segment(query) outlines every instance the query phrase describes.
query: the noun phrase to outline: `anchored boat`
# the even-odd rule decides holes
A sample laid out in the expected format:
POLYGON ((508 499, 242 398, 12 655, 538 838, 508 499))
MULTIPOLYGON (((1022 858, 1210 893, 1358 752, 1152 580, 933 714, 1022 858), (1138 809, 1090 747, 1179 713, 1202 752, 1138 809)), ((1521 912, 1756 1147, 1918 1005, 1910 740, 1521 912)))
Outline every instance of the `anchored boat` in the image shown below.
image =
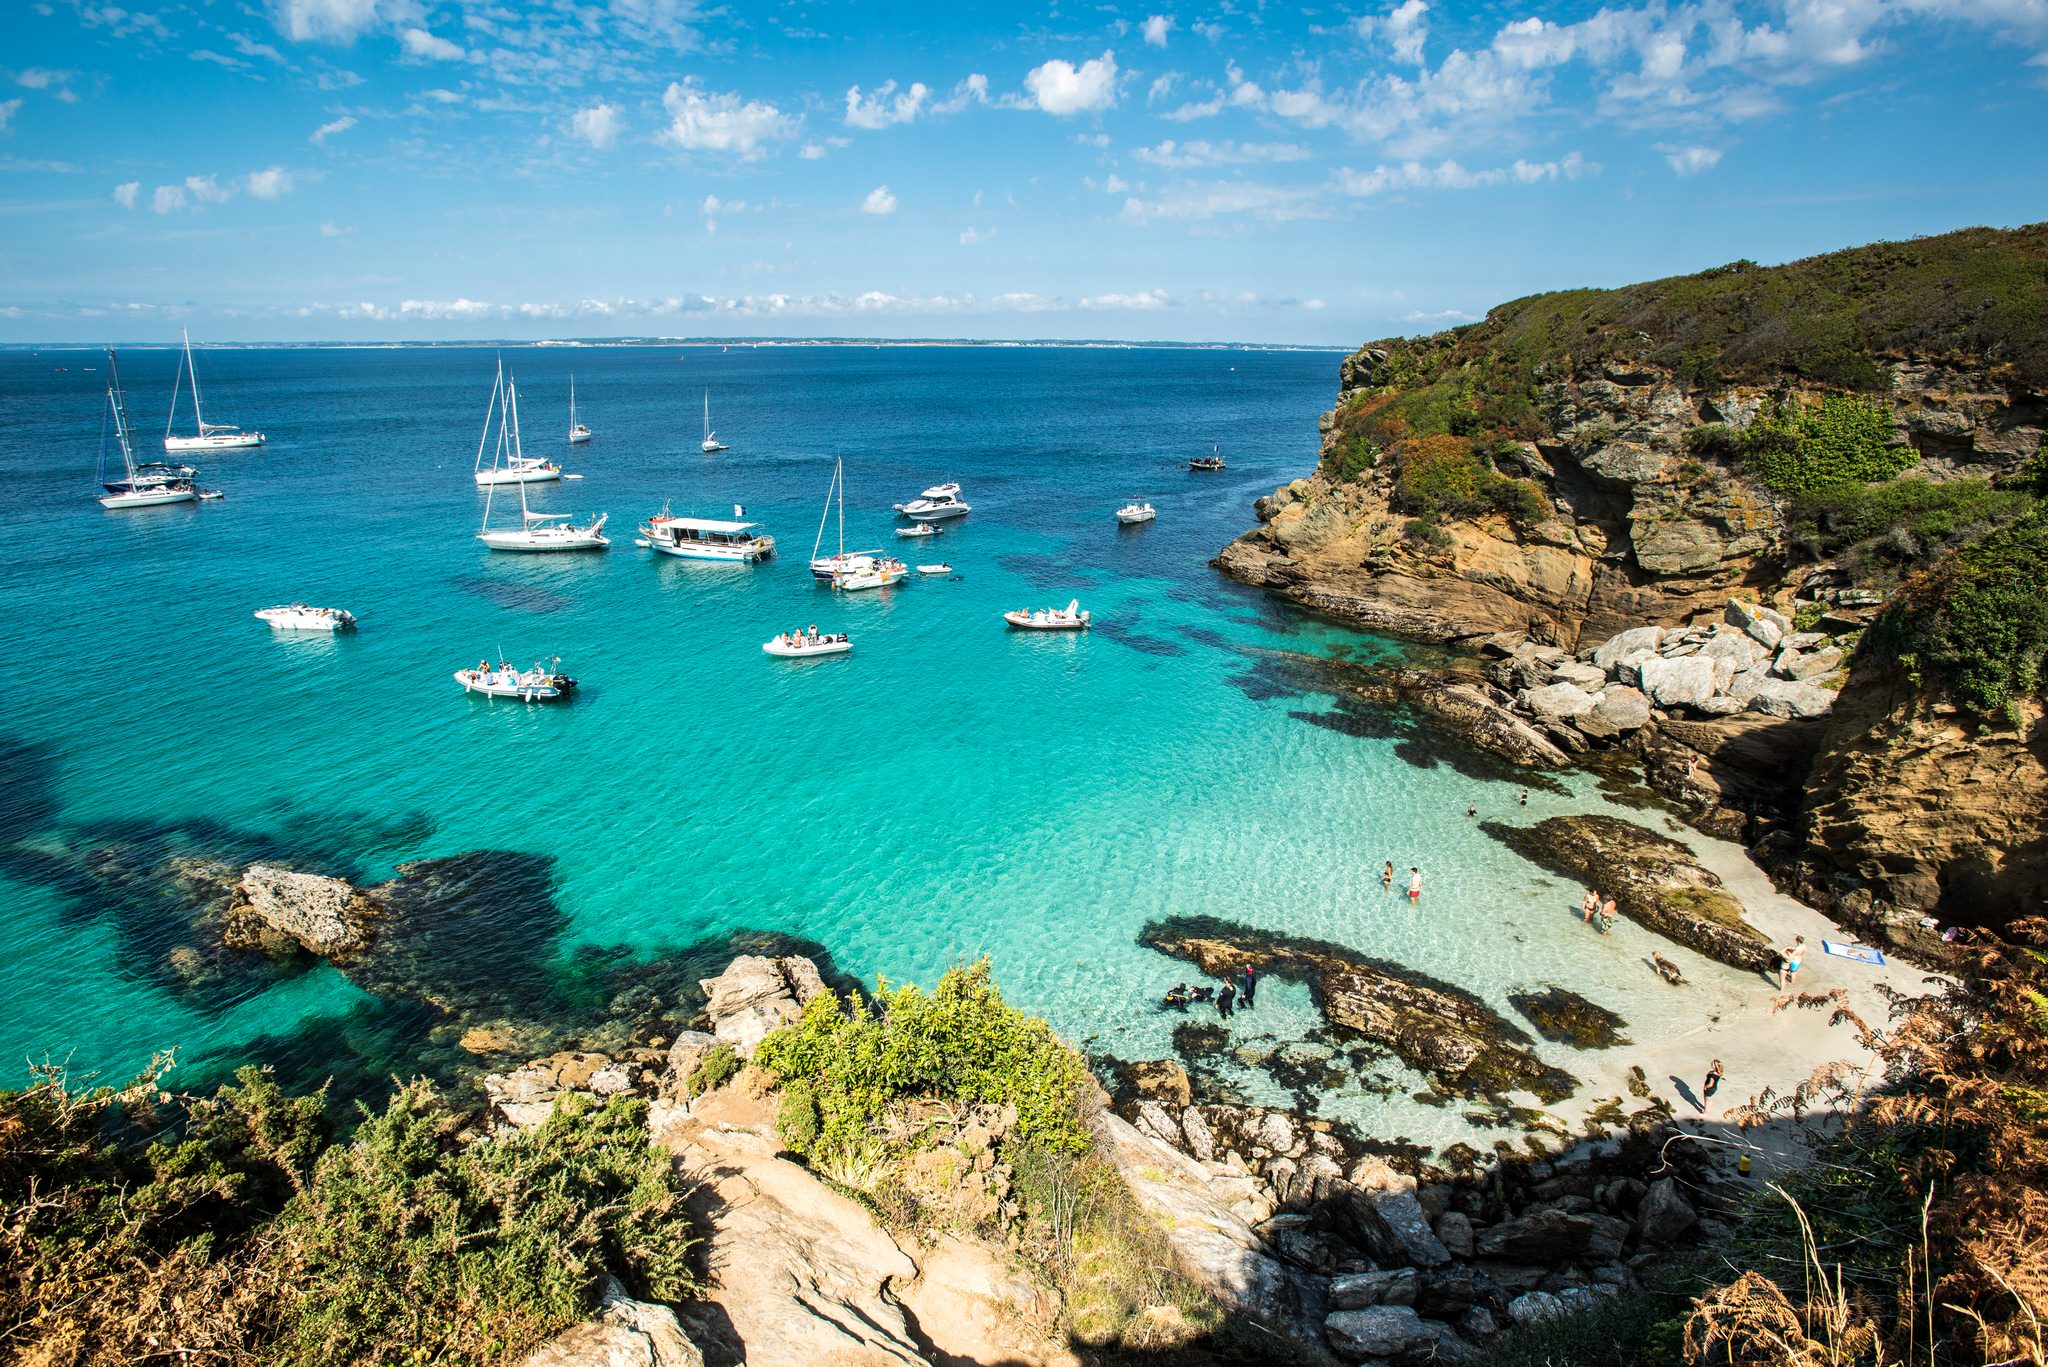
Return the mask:
POLYGON ((192 479, 196 473, 190 467, 153 463, 139 465, 135 460, 116 355, 108 350, 109 372, 108 400, 114 434, 123 467, 123 478, 112 480, 105 479, 106 449, 104 426, 99 457, 101 486, 106 492, 97 499, 104 508, 115 510, 193 502, 201 496, 192 479))
POLYGON ((1134 499, 1116 511, 1115 515, 1120 524, 1133 525, 1155 520, 1156 513, 1152 505, 1148 502, 1141 503, 1134 499))
POLYGON ((164 439, 164 450, 173 453, 253 448, 263 446, 265 439, 261 432, 246 432, 234 424, 208 424, 203 417, 199 382, 189 339, 189 330, 185 330, 182 359, 164 439), (188 374, 190 378, 196 432, 193 437, 173 436, 180 383, 188 374))
POLYGON ((493 698, 508 698, 530 703, 564 699, 576 689, 578 681, 558 671, 559 656, 544 667, 537 662, 530 670, 519 670, 501 661, 494 670, 484 661, 474 668, 455 671, 453 677, 466 693, 474 693, 493 698))
POLYGON ((763 651, 773 656, 796 659, 813 658, 850 653, 852 645, 849 637, 843 633, 819 635, 813 627, 806 631, 796 631, 780 634, 762 645, 763 651))
MULTIPOLYGON (((607 549, 610 541, 601 533, 607 519, 604 513, 588 524, 577 524, 569 514, 535 512, 529 508, 525 480, 517 481, 521 518, 518 528, 493 528, 489 523, 498 480, 486 484, 487 498, 478 537, 489 549, 519 552, 557 552, 607 549)), ((493 456, 492 474, 523 463, 516 396, 516 383, 504 375, 502 364, 479 448, 488 444, 494 420, 498 428, 498 439, 493 456)))
POLYGON ((1088 611, 1079 609, 1077 600, 1073 600, 1063 609, 1044 609, 1011 611, 1004 614, 1005 621, 1012 627, 1031 630, 1051 631, 1084 630, 1090 625, 1091 615, 1088 611))
POLYGON ((344 609, 313 606, 301 603, 286 605, 278 605, 255 611, 252 615, 278 630, 307 630, 337 632, 356 628, 356 619, 344 609))
POLYGON ((959 498, 960 485, 950 482, 926 488, 919 497, 906 503, 893 505, 897 512, 920 522, 963 516, 971 511, 971 506, 959 498))

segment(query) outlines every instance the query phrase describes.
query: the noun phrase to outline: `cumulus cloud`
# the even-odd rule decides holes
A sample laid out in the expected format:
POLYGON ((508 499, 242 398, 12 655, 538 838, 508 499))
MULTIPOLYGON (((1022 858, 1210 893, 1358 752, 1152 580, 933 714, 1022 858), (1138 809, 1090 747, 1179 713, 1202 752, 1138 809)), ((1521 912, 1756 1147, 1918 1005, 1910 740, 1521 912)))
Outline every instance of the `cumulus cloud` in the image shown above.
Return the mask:
POLYGON ((196 175, 186 177, 183 188, 195 200, 201 203, 224 203, 234 195, 234 187, 230 184, 223 185, 213 173, 202 176, 196 175))
POLYGON ((1167 45, 1168 35, 1176 25, 1174 16, 1154 14, 1147 17, 1141 25, 1143 41, 1148 45, 1163 48, 1167 45))
POLYGON ((0 133, 4 133, 9 131, 12 119, 22 106, 24 102, 21 98, 17 98, 0 102, 0 133))
POLYGON ((594 148, 607 149, 615 144, 620 130, 619 110, 603 100, 595 104, 576 111, 571 118, 571 132, 594 148))
POLYGON ((1405 0, 1383 16, 1362 18, 1355 22, 1362 36, 1384 41, 1396 61, 1414 65, 1422 64, 1424 47, 1429 31, 1427 16, 1429 5, 1426 0, 1405 0))
POLYGON ((1173 302, 1164 289, 1155 289, 1151 291, 1127 293, 1106 293, 1082 298, 1078 304, 1079 308, 1090 310, 1154 311, 1170 307, 1173 302))
POLYGON ((1690 146, 1667 152, 1666 160, 1678 176, 1690 176, 1709 170, 1722 159, 1722 150, 1705 146, 1690 146))
POLYGON ((329 40, 348 43, 378 18, 380 0, 272 0, 271 7, 273 18, 278 30, 294 41, 329 40))
POLYGON ((797 133, 801 121, 766 102, 742 99, 737 93, 705 93, 694 76, 668 86, 662 101, 671 121, 662 138, 681 149, 736 153, 750 159, 762 155, 767 143, 789 139, 797 133))
POLYGON ((410 27, 403 30, 400 35, 402 48, 406 56, 423 60, 457 61, 466 59, 467 53, 459 44, 440 37, 422 28, 410 27))
POLYGON ((992 227, 985 230, 970 227, 959 233, 959 244, 968 246, 977 245, 992 240, 998 233, 998 229, 992 227))
POLYGON ((293 184, 292 174, 285 168, 274 166, 248 173, 245 181, 247 192, 254 198, 265 200, 274 200, 291 191, 293 184))
POLYGON ((987 75, 980 73, 972 73, 957 84, 947 98, 934 104, 931 112, 936 115, 948 115, 960 112, 971 104, 986 105, 990 103, 987 75))
POLYGON ((132 181, 119 184, 113 190, 113 198, 119 207, 130 210, 135 209, 141 186, 139 182, 132 181))
POLYGON ((357 125, 358 121, 355 117, 345 115, 318 127, 310 136, 309 141, 317 146, 324 146, 328 138, 344 133, 357 125))
POLYGON ((909 88, 899 93, 896 82, 892 79, 865 97, 857 84, 846 91, 846 126, 872 130, 880 130, 894 125, 911 123, 919 116, 931 92, 922 82, 913 82, 909 88))
POLYGON ((862 212, 877 215, 886 215, 894 213, 897 207, 897 200, 886 184, 877 187, 867 195, 862 204, 862 212))
POLYGON ((1024 83, 1033 103, 1045 112, 1061 117, 1108 108, 1115 103, 1117 67, 1112 51, 1105 51, 1101 57, 1088 60, 1077 66, 1063 59, 1051 59, 1027 73, 1024 83))
POLYGON ((181 185, 160 185, 154 189, 151 206, 153 212, 162 215, 182 211, 186 206, 186 191, 181 185))
POLYGON ((1280 163, 1306 160, 1311 154, 1308 148, 1296 144, 1193 140, 1182 142, 1167 138, 1155 146, 1134 149, 1132 154, 1136 159, 1164 169, 1184 169, 1231 164, 1280 163))

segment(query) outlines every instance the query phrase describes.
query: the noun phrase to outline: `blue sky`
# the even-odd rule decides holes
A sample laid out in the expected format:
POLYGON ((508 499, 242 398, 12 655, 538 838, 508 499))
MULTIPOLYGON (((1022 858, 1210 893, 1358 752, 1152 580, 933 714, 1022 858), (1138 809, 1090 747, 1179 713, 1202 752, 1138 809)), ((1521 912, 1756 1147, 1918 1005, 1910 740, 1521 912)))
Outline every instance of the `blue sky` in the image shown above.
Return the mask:
POLYGON ((232 340, 678 335, 1090 337, 1333 343, 1439 328, 1536 289, 1625 282, 1749 257, 1772 262, 1867 240, 2048 219, 2048 0, 1616 0, 1609 4, 1428 0, 1279 8, 1248 2, 1012 6, 603 0, 48 0, 6 0, 0 58, 0 340, 232 340))

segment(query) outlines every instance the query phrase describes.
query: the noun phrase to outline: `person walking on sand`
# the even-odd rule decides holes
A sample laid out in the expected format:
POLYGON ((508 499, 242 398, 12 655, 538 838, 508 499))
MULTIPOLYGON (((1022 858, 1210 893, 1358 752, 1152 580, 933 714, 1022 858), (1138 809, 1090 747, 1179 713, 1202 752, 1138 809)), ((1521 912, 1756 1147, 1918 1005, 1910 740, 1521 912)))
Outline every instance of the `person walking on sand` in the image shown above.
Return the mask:
POLYGON ((1724 1076, 1723 1064, 1718 1058, 1711 1061, 1703 1082, 1702 1097, 1710 1099, 1714 1096, 1724 1076))
POLYGON ((1411 902, 1418 901, 1421 895, 1423 879, 1418 867, 1411 866, 1407 891, 1407 895, 1411 902))
POLYGON ((1395 872, 1395 868, 1392 861, 1386 861, 1383 869, 1382 882, 1383 887, 1391 887, 1395 872))
POLYGON ((1228 1020, 1232 1015, 1235 996, 1235 989, 1228 979, 1217 993, 1216 1000, 1217 1009, 1220 1017, 1228 1020))
POLYGON ((1792 982, 1801 967, 1804 951, 1804 936, 1795 936, 1793 944, 1780 950, 1779 983, 1780 990, 1789 990, 1792 982))

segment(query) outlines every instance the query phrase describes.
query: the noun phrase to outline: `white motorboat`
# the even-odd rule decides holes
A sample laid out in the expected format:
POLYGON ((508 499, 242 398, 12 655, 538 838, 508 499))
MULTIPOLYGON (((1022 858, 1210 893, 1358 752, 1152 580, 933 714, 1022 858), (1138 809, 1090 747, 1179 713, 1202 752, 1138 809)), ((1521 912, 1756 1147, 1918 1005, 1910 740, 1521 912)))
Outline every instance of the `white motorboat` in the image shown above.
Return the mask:
POLYGON ((568 444, 581 444, 589 442, 592 435, 590 428, 576 419, 576 411, 573 373, 570 378, 570 394, 568 444))
POLYGON ((950 518, 965 515, 971 511, 971 506, 959 498, 960 486, 956 483, 945 483, 924 489, 919 497, 908 502, 893 505, 896 511, 917 521, 926 521, 950 518))
POLYGON ((98 473, 103 493, 97 501, 110 511, 197 501, 199 494, 190 467, 154 463, 137 465, 114 351, 108 350, 109 372, 108 400, 113 430, 124 470, 121 479, 105 479, 107 451, 103 426, 98 473))
POLYGON ((492 698, 510 698, 530 703, 564 699, 577 688, 577 680, 558 672, 559 658, 545 666, 537 663, 529 670, 519 670, 501 661, 494 670, 484 661, 474 668, 454 671, 453 677, 466 693, 476 693, 492 698))
POLYGON ((762 645, 763 651, 773 656, 796 659, 813 658, 850 653, 852 645, 849 637, 843 633, 820 635, 814 628, 807 631, 796 631, 780 634, 762 645))
POLYGON ((1193 457, 1188 461, 1189 470, 1197 472, 1212 472, 1221 471, 1226 468, 1225 462, 1220 453, 1220 447, 1212 447, 1212 454, 1208 457, 1193 457))
POLYGON ((1004 617, 1009 626, 1023 629, 1053 631, 1086 629, 1090 625, 1091 615, 1088 611, 1079 609, 1077 600, 1073 600, 1063 609, 1044 609, 1005 612, 1004 617))
POLYGON ((739 520, 711 520, 671 516, 665 504, 663 511, 640 526, 640 542, 650 549, 679 558, 751 563, 766 559, 774 553, 774 538, 756 532, 758 524, 739 520))
POLYGON ((1153 521, 1156 516, 1155 508, 1148 502, 1141 503, 1133 500, 1117 510, 1115 515, 1120 524, 1130 525, 1153 521))
POLYGON ((279 605, 255 611, 252 615, 278 630, 299 630, 336 632, 354 629, 357 620, 346 610, 295 603, 287 605, 279 605))
POLYGON ((921 564, 916 567, 920 575, 942 576, 952 574, 953 570, 950 564, 940 563, 936 564, 921 564))
POLYGON ((209 424, 203 418, 199 383, 187 329, 184 333, 184 351, 163 444, 166 452, 174 453, 254 448, 262 446, 265 440, 263 433, 242 431, 236 424, 209 424), (196 432, 195 436, 181 437, 172 435, 181 383, 188 373, 190 377, 196 432))
POLYGON ((852 591, 889 587, 908 577, 909 569, 904 562, 891 558, 871 559, 867 564, 843 569, 833 575, 829 582, 834 589, 852 591))
POLYGON ((719 442, 710 425, 708 409, 708 389, 704 396, 704 404, 703 437, 700 449, 706 453, 720 452, 730 449, 724 444, 719 442))
POLYGON ((900 538, 924 538, 942 534, 943 529, 930 522, 917 522, 910 525, 897 528, 895 534, 900 538))
POLYGON ((497 485, 534 483, 556 481, 563 479, 563 471, 553 462, 541 457, 527 457, 516 463, 506 465, 494 470, 477 469, 475 477, 476 484, 481 487, 497 485))
MULTIPOLYGON (((601 533, 608 517, 601 513, 592 522, 578 524, 569 514, 537 512, 529 508, 525 481, 517 482, 522 522, 516 527, 493 528, 489 523, 497 485, 495 481, 486 485, 487 497, 478 539, 492 550, 539 553, 606 549, 610 542, 601 533)), ((516 396, 516 383, 504 376, 502 363, 480 445, 489 445, 492 425, 498 426, 497 442, 493 452, 492 472, 523 461, 516 396)))

